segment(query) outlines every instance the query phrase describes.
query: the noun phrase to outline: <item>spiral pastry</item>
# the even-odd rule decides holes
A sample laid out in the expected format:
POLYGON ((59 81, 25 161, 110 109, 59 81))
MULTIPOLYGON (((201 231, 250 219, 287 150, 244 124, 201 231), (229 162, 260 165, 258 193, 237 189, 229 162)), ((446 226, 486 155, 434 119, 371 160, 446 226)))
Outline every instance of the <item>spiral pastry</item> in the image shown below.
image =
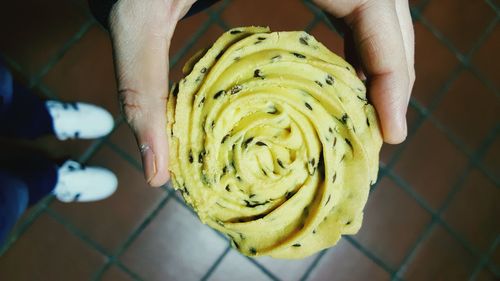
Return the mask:
POLYGON ((365 95, 365 87, 349 64, 305 32, 274 32, 262 27, 243 27, 230 30, 222 35, 211 47, 196 54, 184 67, 185 77, 171 89, 168 101, 168 138, 170 149, 170 170, 174 188, 180 190, 187 204, 195 210, 202 222, 223 233, 231 239, 233 247, 248 256, 268 255, 278 258, 301 258, 335 244, 342 234, 355 234, 361 226, 363 211, 371 184, 375 182, 378 170, 378 156, 382 141, 374 108, 368 102, 365 95))

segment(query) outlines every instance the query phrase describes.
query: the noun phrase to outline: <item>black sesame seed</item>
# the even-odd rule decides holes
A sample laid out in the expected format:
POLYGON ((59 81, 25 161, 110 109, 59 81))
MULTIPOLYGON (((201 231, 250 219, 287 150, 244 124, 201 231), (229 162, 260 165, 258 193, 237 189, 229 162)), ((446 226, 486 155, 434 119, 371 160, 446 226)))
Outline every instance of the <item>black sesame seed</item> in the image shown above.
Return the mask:
POLYGON ((271 59, 272 62, 276 61, 280 59, 281 59, 281 55, 275 55, 277 56, 273 56, 271 59))
POLYGON ((221 144, 225 142, 229 136, 229 134, 226 134, 221 141, 221 144))
POLYGON ((254 77, 264 78, 260 69, 256 69, 254 72, 254 77))
POLYGON ((314 157, 311 161, 310 159, 310 163, 313 167, 315 164, 315 159, 314 157))
POLYGON ((233 94, 233 95, 241 91, 242 90, 242 86, 240 85, 235 85, 231 90, 231 94, 233 94))
POLYGON ((286 192, 285 197, 287 200, 291 198, 296 193, 292 191, 288 192, 286 192))
POLYGON ((256 255, 257 251, 255 248, 251 247, 249 250, 252 255, 256 255))
POLYGON ((312 111, 313 110, 310 104, 306 102, 305 101, 305 106, 310 110, 312 111))
POLYGON ((337 142, 337 138, 335 137, 334 136, 333 146, 334 148, 337 142))
POLYGON ((239 58, 238 56, 234 58, 234 61, 239 61, 240 60, 240 56, 239 58))
POLYGON ((333 130, 330 126, 329 128, 329 132, 332 133, 333 133, 333 130))
POLYGON ((301 247, 301 244, 297 243, 292 245, 294 247, 301 247))
POLYGON ((352 221, 348 221, 347 223, 346 221, 346 225, 350 225, 352 221))
POLYGON ((328 197, 326 202, 325 203, 326 206, 329 202, 331 198, 331 193, 328 197))
POLYGON ((179 87, 178 83, 175 83, 173 91, 173 96, 176 97, 177 97, 179 91, 179 87))
POLYGON ((193 157, 191 149, 189 152, 189 156, 188 156, 190 164, 191 163, 193 163, 193 157))
POLYGON ((270 111, 266 112, 269 114, 276 114, 277 112, 277 111, 276 107, 273 106, 270 111))
POLYGON ((205 68, 204 66, 200 71, 201 73, 205 73, 207 70, 206 66, 205 68))
POLYGON ((337 175, 335 172, 332 179, 332 183, 335 183, 337 176, 337 175))
POLYGON ((229 183, 227 186, 226 184, 225 190, 229 192, 231 191, 230 188, 229 183))
POLYGON ((265 176, 267 176, 267 172, 262 168, 261 170, 265 176))
POLYGON ((304 37, 300 37, 299 40, 300 43, 304 45, 309 45, 307 41, 308 38, 304 37))
POLYGON ((202 164, 203 162, 203 158, 205 153, 204 149, 203 151, 199 153, 198 158, 198 163, 202 164))
POLYGON ((225 50, 223 50, 216 56, 216 60, 220 59, 223 54, 224 54, 225 50))
POLYGON ((327 75, 327 76, 325 80, 326 83, 330 85, 333 85, 334 81, 334 79, 331 75, 327 75))
POLYGON ((253 137, 251 137, 249 138, 244 142, 243 146, 246 148, 251 141, 252 143, 253 137))
POLYGON ((348 123, 347 122, 348 116, 347 114, 343 114, 343 116, 342 116, 340 121, 344 124, 348 123))
POLYGON ((198 105, 200 108, 202 106, 205 100, 205 97, 203 97, 200 101, 198 105))
POLYGON ((299 53, 293 52, 291 53, 296 57, 301 59, 305 59, 307 57, 304 55, 299 53))
POLYGON ((223 175, 227 173, 228 168, 227 165, 223 167, 222 172, 223 175))
POLYGON ((352 143, 351 143, 349 139, 345 138, 346 143, 350 146, 351 149, 353 149, 352 143))
POLYGON ((229 32, 231 33, 229 34, 234 34, 232 35, 237 34, 238 34, 242 32, 241 30, 233 30, 229 32))
POLYGON ((211 125, 211 129, 214 129, 215 125, 215 121, 213 120, 212 119, 211 125))
POLYGON ((370 123, 368 118, 367 117, 366 122, 367 126, 370 127, 370 123))
POLYGON ((252 198, 256 196, 256 194, 251 194, 250 193, 249 198, 252 198))
POLYGON ((238 181, 242 181, 241 177, 240 176, 236 176, 236 178, 238 181))
POLYGON ((216 99, 218 99, 223 93, 224 95, 224 90, 221 90, 215 94, 213 98, 216 99))
POLYGON ((267 144, 261 141, 257 141, 256 144, 256 145, 261 146, 267 146, 267 144))
POLYGON ((321 87, 323 87, 323 84, 319 81, 315 80, 314 82, 321 87))
POLYGON ((267 39, 265 38, 267 37, 258 37, 257 39, 262 41, 263 40, 267 39))
POLYGON ((277 161, 280 167, 284 169, 285 169, 285 168, 281 160, 279 159, 277 159, 277 161))
POLYGON ((316 229, 314 229, 312 233, 315 234, 316 234, 316 229))

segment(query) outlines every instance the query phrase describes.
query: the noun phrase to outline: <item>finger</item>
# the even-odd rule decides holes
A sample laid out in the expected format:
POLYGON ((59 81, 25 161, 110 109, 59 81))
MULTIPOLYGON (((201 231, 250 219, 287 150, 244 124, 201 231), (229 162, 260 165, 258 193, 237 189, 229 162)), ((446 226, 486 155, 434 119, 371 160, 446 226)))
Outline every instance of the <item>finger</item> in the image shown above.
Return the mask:
MULTIPOLYGON (((410 80, 409 88, 411 93, 416 76, 415 75, 414 61, 415 47, 414 30, 408 1, 404 0, 396 0, 396 11, 402 33, 403 43, 404 43, 405 55, 407 63, 410 80)), ((408 103, 410 96, 408 94, 408 103)))
POLYGON ((353 32, 355 43, 369 81, 369 95, 378 113, 385 142, 394 144, 402 142, 406 137, 407 133, 406 116, 405 118, 410 92, 410 74, 401 30, 393 1, 367 1, 345 18, 353 32))
POLYGON ((159 186, 165 183, 169 178, 168 167, 168 148, 166 132, 166 108, 168 80, 168 53, 170 38, 176 25, 163 20, 162 13, 168 10, 166 6, 161 13, 150 6, 141 4, 137 1, 130 1, 126 3, 132 6, 125 6, 124 1, 119 1, 112 12, 111 30, 120 103, 127 121, 134 133, 141 152, 144 174, 148 183, 153 186, 159 186))

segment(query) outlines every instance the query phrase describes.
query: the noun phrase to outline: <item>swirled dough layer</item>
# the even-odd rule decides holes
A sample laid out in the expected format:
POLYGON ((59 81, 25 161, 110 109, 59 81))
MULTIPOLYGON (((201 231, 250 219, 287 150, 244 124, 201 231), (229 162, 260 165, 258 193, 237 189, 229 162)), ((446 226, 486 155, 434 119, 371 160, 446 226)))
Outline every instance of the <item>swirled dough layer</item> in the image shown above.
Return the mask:
POLYGON ((196 211, 201 221, 230 237, 233 246, 245 255, 253 256, 268 255, 279 258, 300 258, 336 244, 342 234, 355 234, 361 226, 363 211, 371 185, 375 182, 378 170, 378 156, 382 141, 375 110, 367 101, 365 87, 349 64, 305 32, 274 32, 262 27, 243 27, 233 29, 223 34, 211 47, 196 54, 184 67, 185 77, 172 88, 168 101, 168 133, 170 168, 174 188, 181 190, 185 201, 196 211))

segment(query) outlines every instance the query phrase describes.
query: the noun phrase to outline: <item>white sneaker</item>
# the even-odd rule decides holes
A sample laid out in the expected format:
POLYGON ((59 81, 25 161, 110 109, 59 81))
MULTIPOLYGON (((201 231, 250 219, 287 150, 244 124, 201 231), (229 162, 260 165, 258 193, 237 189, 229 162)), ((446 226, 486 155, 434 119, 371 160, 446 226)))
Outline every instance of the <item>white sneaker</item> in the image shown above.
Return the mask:
POLYGON ((67 160, 58 170, 58 182, 57 182, 53 192, 58 199, 63 202, 87 202, 101 200, 106 198, 113 194, 117 187, 118 181, 114 173, 106 169, 99 167, 86 167, 72 160, 67 160))
POLYGON ((102 108, 91 104, 83 103, 66 103, 50 100, 46 102, 46 106, 53 120, 53 126, 56 137, 60 140, 64 140, 72 138, 79 139, 90 139, 102 137, 110 133, 114 126, 114 121, 112 116, 109 112, 102 108))

